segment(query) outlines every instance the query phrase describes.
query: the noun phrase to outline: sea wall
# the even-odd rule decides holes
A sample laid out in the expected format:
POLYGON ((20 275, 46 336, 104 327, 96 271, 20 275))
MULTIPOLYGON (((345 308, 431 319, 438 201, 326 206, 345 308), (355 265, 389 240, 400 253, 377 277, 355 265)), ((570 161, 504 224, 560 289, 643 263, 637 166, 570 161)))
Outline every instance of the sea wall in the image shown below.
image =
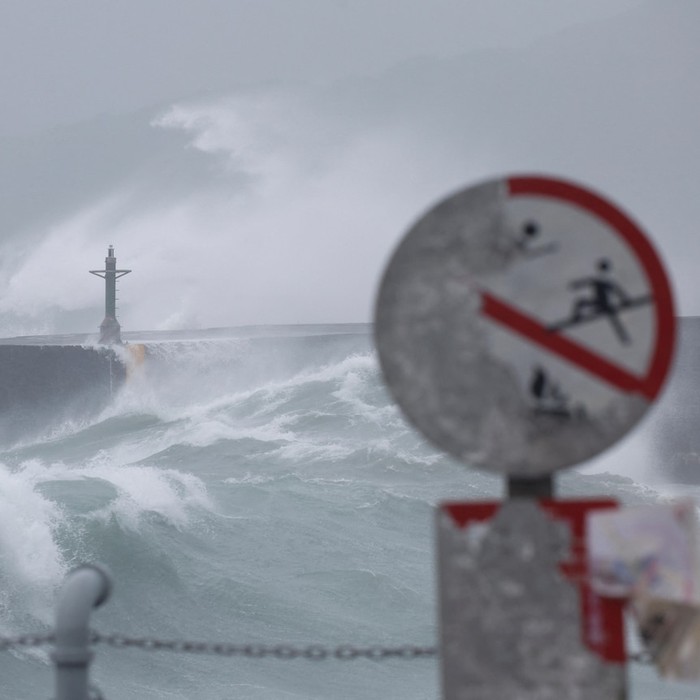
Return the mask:
POLYGON ((0 440, 5 445, 49 431, 66 419, 80 420, 95 415, 107 405, 113 395, 123 383, 126 375, 125 367, 114 352, 108 349, 68 345, 31 345, 9 344, 0 346, 0 440))

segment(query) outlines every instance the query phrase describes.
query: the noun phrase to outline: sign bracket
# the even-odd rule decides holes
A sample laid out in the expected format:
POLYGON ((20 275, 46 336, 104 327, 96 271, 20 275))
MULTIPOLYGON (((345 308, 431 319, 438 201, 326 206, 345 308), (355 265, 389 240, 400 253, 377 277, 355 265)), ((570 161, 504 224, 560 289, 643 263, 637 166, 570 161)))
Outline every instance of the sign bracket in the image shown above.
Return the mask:
POLYGON ((544 475, 539 477, 531 477, 509 476, 506 481, 507 491, 507 496, 510 498, 554 499, 554 483, 552 475, 544 475))

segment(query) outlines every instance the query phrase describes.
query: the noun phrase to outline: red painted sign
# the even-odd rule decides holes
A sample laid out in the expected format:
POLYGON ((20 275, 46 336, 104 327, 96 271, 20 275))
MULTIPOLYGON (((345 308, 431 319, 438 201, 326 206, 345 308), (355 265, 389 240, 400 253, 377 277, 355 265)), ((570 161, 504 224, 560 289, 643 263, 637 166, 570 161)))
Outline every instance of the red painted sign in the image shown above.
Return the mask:
MULTIPOLYGON (((590 585, 590 581, 586 543, 587 515, 594 510, 618 508, 617 502, 611 499, 590 500, 539 500, 539 506, 554 519, 566 523, 571 534, 569 557, 560 563, 560 570, 578 589, 584 643, 605 662, 622 664, 626 662, 623 614, 624 600, 603 597, 596 593, 590 585)), ((440 509, 449 515, 452 521, 461 528, 490 520, 503 504, 499 502, 449 502, 440 504, 440 509)))

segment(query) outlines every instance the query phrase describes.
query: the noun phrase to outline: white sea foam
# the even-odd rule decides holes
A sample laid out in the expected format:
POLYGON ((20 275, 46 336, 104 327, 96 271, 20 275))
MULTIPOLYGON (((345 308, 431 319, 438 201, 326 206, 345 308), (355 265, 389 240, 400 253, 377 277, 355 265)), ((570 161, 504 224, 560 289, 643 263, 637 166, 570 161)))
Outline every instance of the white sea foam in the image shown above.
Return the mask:
MULTIPOLYGON (((59 507, 36 492, 35 486, 48 482, 98 479, 114 487, 117 495, 109 503, 89 513, 87 517, 103 521, 113 517, 126 529, 138 530, 145 516, 155 514, 174 527, 182 528, 189 523, 194 512, 203 510, 212 511, 214 506, 203 481, 194 475, 176 470, 115 462, 113 456, 101 451, 91 460, 78 466, 55 462, 47 465, 37 460, 32 460, 22 464, 19 470, 8 477, 0 471, 0 492, 6 498, 15 496, 22 505, 21 516, 17 509, 3 508, 0 514, 0 524, 6 524, 8 517, 20 523, 31 522, 27 528, 33 535, 33 544, 20 548, 19 555, 25 554, 24 562, 27 576, 37 576, 56 583, 61 577, 65 570, 60 552, 51 535, 62 513, 59 507), (16 488, 8 488, 13 482, 16 488)), ((3 527, 3 532, 8 533, 13 531, 3 527)))
MULTIPOLYGON (((316 384, 333 384, 337 390, 328 393, 346 405, 349 411, 375 423, 390 421, 396 418, 398 412, 391 406, 375 406, 362 397, 376 382, 376 361, 372 354, 349 356, 338 362, 298 372, 285 379, 265 382, 255 387, 238 391, 221 391, 221 386, 213 386, 210 398, 202 398, 199 392, 193 402, 184 398, 177 404, 168 401, 168 393, 151 383, 147 375, 128 385, 113 404, 102 413, 100 420, 131 413, 154 414, 164 422, 173 424, 172 430, 163 437, 160 449, 171 439, 177 442, 202 446, 223 439, 241 439, 247 437, 264 441, 293 441, 296 436, 284 428, 299 419, 292 403, 296 392, 316 384), (243 420, 229 416, 230 409, 253 403, 243 420), (265 425, 259 425, 254 419, 273 415, 265 425), (284 413, 285 404, 290 404, 290 410, 284 413)), ((192 374, 191 382, 197 382, 196 374, 192 374)))
POLYGON ((347 458, 355 452, 356 448, 352 445, 327 442, 320 442, 316 443, 302 439, 298 439, 281 446, 274 451, 274 455, 295 463, 301 461, 327 461, 334 462, 347 458))
POLYGON ((193 475, 170 469, 162 470, 151 467, 122 467, 116 469, 109 467, 92 471, 91 476, 102 477, 118 489, 118 496, 108 505, 92 513, 93 518, 107 520, 114 517, 123 528, 140 531, 144 517, 155 514, 176 528, 181 529, 190 523, 193 511, 198 509, 213 510, 214 506, 202 481, 193 475))
POLYGON ((344 375, 340 386, 332 395, 344 402, 353 413, 360 416, 364 419, 379 424, 390 424, 394 427, 400 426, 400 419, 399 414, 395 406, 391 404, 378 405, 370 403, 366 400, 365 395, 370 388, 375 389, 378 378, 375 364, 359 363, 344 375))
POLYGON ((208 446, 219 440, 234 440, 251 439, 261 442, 294 442, 297 438, 295 433, 284 428, 295 419, 290 416, 279 416, 263 424, 244 424, 237 425, 231 419, 223 418, 216 419, 210 418, 189 421, 179 429, 171 432, 170 437, 181 444, 196 446, 208 446))
POLYGON ((42 468, 35 462, 30 462, 15 471, 0 463, 0 577, 5 605, 17 606, 21 600, 21 609, 5 610, 5 614, 28 613, 45 623, 49 622, 52 616, 53 596, 68 568, 57 540, 57 529, 64 519, 64 515, 58 505, 40 493, 36 488, 42 479, 42 468))
POLYGON ((229 477, 224 479, 224 483, 235 484, 243 484, 258 485, 272 482, 278 479, 279 477, 275 475, 246 472, 242 477, 229 477))

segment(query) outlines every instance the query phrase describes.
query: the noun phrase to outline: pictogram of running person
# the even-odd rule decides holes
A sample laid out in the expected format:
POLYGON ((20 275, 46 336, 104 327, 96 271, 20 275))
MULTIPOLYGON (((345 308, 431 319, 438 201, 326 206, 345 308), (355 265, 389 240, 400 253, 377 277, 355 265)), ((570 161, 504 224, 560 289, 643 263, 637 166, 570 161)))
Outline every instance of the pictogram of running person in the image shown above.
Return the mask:
POLYGON ((558 330, 602 317, 608 318, 619 340, 624 344, 630 344, 630 338, 624 325, 619 317, 619 313, 624 309, 646 303, 652 300, 648 296, 632 298, 620 284, 613 279, 611 274, 612 264, 607 258, 601 258, 597 263, 597 274, 573 280, 569 283, 568 288, 575 291, 585 290, 586 294, 577 298, 574 302, 571 313, 569 318, 549 327, 550 330, 558 330))

